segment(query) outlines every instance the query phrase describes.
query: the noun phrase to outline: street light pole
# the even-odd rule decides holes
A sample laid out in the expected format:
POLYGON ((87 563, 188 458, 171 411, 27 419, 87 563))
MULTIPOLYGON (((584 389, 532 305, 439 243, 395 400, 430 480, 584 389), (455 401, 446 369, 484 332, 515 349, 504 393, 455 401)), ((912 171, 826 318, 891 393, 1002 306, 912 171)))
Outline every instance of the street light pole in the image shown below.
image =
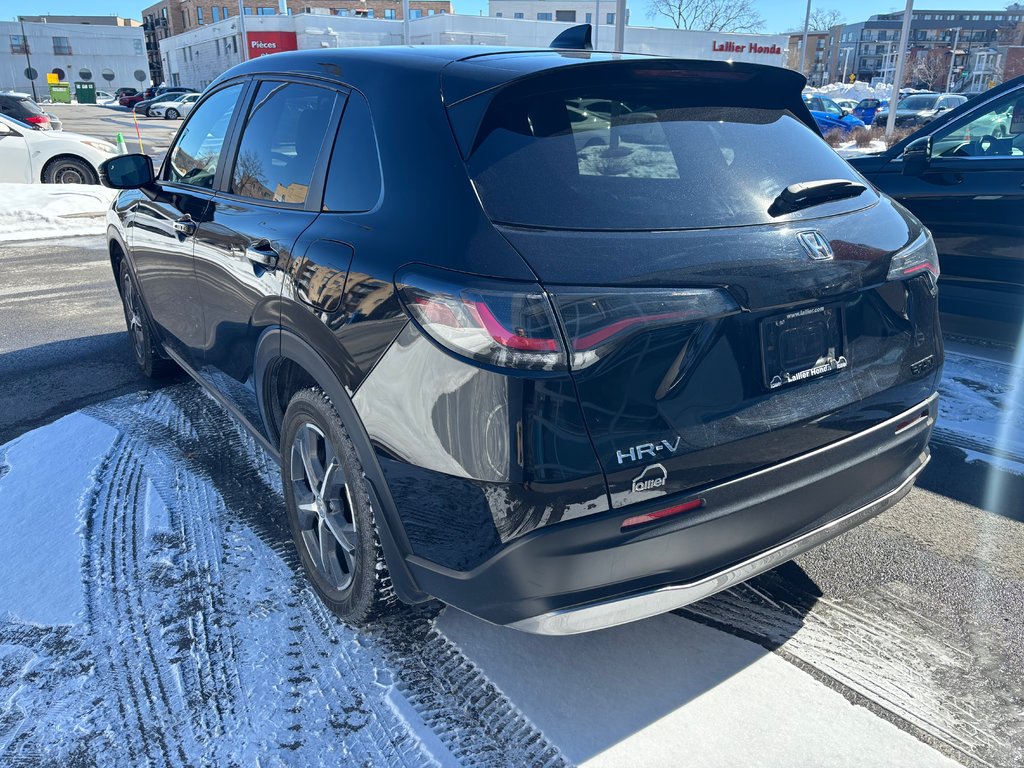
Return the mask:
POLYGON ((805 19, 800 53, 801 57, 800 66, 800 72, 806 76, 809 74, 807 70, 807 49, 809 21, 811 10, 811 4, 812 0, 807 0, 805 19))
POLYGON ((620 52, 624 50, 624 37, 626 21, 626 0, 616 0, 615 23, 615 29, 614 50, 620 52))
MULTIPOLYGON (((29 48, 23 17, 19 17, 21 27, 23 47, 25 55, 27 67, 26 76, 28 76, 28 71, 32 70, 29 48)), ((29 78, 33 97, 33 101, 37 101, 37 94, 34 78, 29 78)))
POLYGON ((907 0, 901 31, 899 48, 896 55, 895 68, 892 87, 893 91, 888 112, 885 133, 887 137, 892 135, 895 125, 895 121, 899 96, 899 89, 902 82, 904 65, 907 50, 909 43, 910 28, 912 15, 913 0, 907 0))
POLYGON ((952 85, 952 78, 959 38, 961 28, 955 28, 955 37, 951 54, 949 73, 947 79, 947 86, 946 90, 947 92, 951 91, 952 85))
POLYGON ((244 17, 244 0, 238 0, 239 20, 239 26, 242 45, 242 62, 247 61, 249 57, 247 36, 244 17))

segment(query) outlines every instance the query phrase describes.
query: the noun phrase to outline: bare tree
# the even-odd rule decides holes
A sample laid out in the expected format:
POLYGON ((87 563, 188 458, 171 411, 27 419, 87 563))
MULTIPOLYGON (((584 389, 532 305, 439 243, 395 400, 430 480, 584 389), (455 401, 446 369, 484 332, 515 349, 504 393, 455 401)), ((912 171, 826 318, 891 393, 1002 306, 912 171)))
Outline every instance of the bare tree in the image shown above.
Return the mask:
POLYGON ((841 11, 837 9, 831 9, 813 8, 809 20, 809 29, 816 31, 825 31, 829 30, 834 26, 844 23, 845 19, 841 11))
POLYGON ((919 51, 913 60, 909 62, 904 79, 904 85, 931 90, 945 90, 948 73, 948 58, 945 50, 937 49, 926 51, 919 51))
POLYGON ((679 29, 730 32, 758 32, 764 28, 765 20, 757 13, 753 0, 649 0, 647 14, 649 18, 666 17, 679 29))

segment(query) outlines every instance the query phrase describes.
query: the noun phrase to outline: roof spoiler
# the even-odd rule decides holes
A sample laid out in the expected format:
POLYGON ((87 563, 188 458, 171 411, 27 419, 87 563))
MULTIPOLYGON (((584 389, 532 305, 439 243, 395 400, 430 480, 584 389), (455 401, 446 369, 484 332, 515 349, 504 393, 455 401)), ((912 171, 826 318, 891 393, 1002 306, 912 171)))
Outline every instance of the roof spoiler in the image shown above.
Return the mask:
POLYGON ((569 50, 593 50, 591 28, 591 24, 581 24, 565 30, 553 39, 549 46, 550 49, 569 50))

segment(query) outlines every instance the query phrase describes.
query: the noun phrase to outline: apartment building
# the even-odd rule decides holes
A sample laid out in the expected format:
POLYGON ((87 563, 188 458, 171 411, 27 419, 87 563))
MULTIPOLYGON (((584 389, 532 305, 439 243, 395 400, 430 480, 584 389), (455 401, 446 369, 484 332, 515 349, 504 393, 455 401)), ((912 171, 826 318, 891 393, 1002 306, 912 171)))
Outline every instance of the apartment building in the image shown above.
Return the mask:
MULTIPOLYGON (((253 1, 223 0, 212 2, 208 0, 162 0, 142 10, 149 67, 154 84, 169 80, 160 52, 160 41, 171 37, 237 16, 241 5, 246 16, 265 17, 306 13, 320 15, 401 20, 403 16, 401 0, 283 0, 277 3, 272 0, 253 1)), ((410 19, 452 13, 451 0, 410 0, 410 19)))

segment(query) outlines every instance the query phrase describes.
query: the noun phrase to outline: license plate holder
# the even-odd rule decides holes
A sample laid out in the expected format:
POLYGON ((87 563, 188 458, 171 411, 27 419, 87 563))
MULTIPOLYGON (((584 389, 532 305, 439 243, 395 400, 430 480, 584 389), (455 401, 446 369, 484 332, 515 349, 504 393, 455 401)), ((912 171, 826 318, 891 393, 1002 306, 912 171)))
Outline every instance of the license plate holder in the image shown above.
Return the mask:
POLYGON ((761 322, 761 340, 764 383, 768 389, 773 390, 838 371, 847 367, 844 313, 842 304, 828 304, 767 318, 761 322))

